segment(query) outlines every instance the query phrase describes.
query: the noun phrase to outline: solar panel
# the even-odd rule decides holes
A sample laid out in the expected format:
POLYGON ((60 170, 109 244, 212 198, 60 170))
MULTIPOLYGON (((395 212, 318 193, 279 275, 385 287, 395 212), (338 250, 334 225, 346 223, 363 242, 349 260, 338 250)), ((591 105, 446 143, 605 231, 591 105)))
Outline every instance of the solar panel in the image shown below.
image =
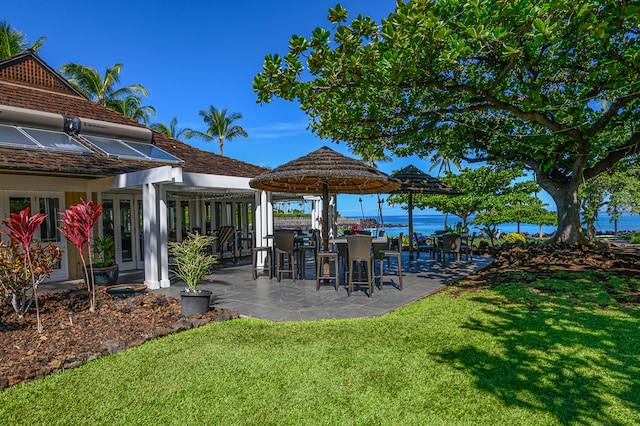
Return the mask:
POLYGON ((170 162, 183 162, 182 160, 150 144, 130 141, 126 141, 118 139, 100 137, 96 136, 82 135, 83 138, 107 155, 112 156, 124 157, 148 160, 152 160, 170 162))
POLYGON ((151 144, 130 141, 126 141, 126 143, 135 149, 147 156, 148 158, 166 161, 182 162, 182 160, 151 144))
POLYGON ((136 151, 119 140, 94 136, 83 135, 81 136, 109 156, 116 156, 136 158, 145 158, 144 155, 136 151))
POLYGON ((23 148, 39 148, 38 144, 23 133, 21 132, 14 126, 0 125, 0 144, 5 145, 22 147, 23 148))
POLYGON ((58 151, 76 153, 85 153, 92 154, 93 152, 89 149, 73 139, 65 133, 53 131, 37 129, 23 128, 22 130, 37 141, 43 148, 58 151))

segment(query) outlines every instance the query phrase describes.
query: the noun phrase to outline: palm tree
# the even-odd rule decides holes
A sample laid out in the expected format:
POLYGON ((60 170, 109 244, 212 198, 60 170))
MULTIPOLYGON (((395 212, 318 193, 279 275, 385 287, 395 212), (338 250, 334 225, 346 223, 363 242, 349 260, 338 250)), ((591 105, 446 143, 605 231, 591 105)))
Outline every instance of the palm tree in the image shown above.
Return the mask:
POLYGON ((120 73, 122 68, 122 64, 117 64, 112 67, 107 67, 103 77, 95 68, 71 63, 62 65, 61 72, 68 80, 72 84, 90 99, 108 107, 111 102, 128 98, 130 96, 148 96, 148 92, 146 88, 139 84, 134 84, 119 88, 117 86, 120 80, 120 73))
POLYGON ((148 124, 149 122, 150 116, 155 116, 156 112, 154 106, 141 106, 142 100, 139 96, 131 95, 123 99, 109 100, 106 106, 111 109, 144 124, 148 124))
POLYGON ((29 46, 24 33, 13 29, 5 20, 0 23, 0 59, 4 59, 18 54, 28 49, 36 51, 44 44, 45 37, 41 37, 36 40, 36 42, 29 46))
POLYGON ((194 137, 198 137, 206 141, 210 141, 216 138, 218 139, 220 150, 220 155, 223 156, 223 145, 225 140, 232 140, 241 136, 247 138, 248 136, 244 129, 240 126, 233 123, 244 117, 239 113, 235 112, 227 116, 227 109, 218 110, 214 107, 210 105, 209 110, 200 110, 199 115, 203 117, 203 120, 208 127, 205 133, 191 129, 186 129, 185 136, 188 140, 194 137))
POLYGON ((157 131, 174 139, 179 139, 184 136, 188 129, 178 129, 177 126, 178 121, 177 117, 174 117, 168 126, 166 123, 155 123, 151 125, 151 128, 157 131))

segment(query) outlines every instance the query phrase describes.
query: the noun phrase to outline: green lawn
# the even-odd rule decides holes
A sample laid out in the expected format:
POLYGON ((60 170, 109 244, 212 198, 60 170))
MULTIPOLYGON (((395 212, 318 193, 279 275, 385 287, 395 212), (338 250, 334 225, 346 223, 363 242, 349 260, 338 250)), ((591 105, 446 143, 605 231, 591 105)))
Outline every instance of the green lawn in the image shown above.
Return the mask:
POLYGON ((455 288, 428 298, 387 316, 368 319, 281 323, 252 320, 239 320, 213 324, 156 340, 114 356, 104 357, 79 368, 0 392, 0 423, 5 424, 257 424, 360 424, 364 425, 485 424, 491 425, 540 424, 639 424, 640 416, 640 308, 621 305, 609 295, 613 291, 627 292, 638 290, 638 281, 593 274, 566 274, 539 282, 505 275, 496 289, 458 293, 455 288))

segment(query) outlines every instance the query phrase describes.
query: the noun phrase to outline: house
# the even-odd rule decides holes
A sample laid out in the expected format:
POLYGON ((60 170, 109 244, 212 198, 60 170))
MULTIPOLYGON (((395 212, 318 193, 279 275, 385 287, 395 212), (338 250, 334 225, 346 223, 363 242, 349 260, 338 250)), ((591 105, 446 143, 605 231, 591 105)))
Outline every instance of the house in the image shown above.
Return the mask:
POLYGON ((190 230, 213 235, 220 226, 235 226, 238 237, 235 249, 247 253, 255 241, 263 241, 273 230, 271 194, 249 188, 249 180, 263 172, 264 168, 196 148, 162 134, 88 99, 32 51, 25 52, 0 61, 0 205, 1 218, 30 206, 32 212, 47 213, 47 218, 36 237, 42 242, 53 242, 64 251, 63 259, 50 280, 64 280, 82 277, 82 269, 79 256, 57 229, 59 212, 83 199, 104 203, 104 212, 97 226, 99 235, 110 234, 114 237, 117 262, 121 270, 145 269, 145 285, 152 289, 169 286, 167 241, 180 241, 190 230))

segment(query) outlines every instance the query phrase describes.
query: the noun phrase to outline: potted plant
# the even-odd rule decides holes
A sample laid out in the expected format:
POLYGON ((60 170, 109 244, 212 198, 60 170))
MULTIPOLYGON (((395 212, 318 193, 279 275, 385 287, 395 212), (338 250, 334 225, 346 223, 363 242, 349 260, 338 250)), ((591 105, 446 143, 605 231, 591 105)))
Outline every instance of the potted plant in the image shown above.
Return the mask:
POLYGON ((186 283, 186 289, 180 293, 181 297, 181 307, 182 315, 188 317, 198 313, 203 314, 208 311, 212 291, 204 290, 199 289, 199 285, 205 275, 209 273, 210 268, 217 263, 217 259, 214 255, 207 254, 207 250, 213 243, 213 237, 201 235, 197 233, 189 233, 187 238, 180 242, 169 242, 169 254, 173 257, 172 262, 174 267, 170 271, 186 283))
POLYGON ((102 237, 95 237, 92 246, 94 255, 93 260, 93 271, 95 283, 97 285, 112 285, 117 283, 119 273, 119 269, 117 263, 115 263, 115 252, 113 236, 109 234, 106 234, 102 237))

